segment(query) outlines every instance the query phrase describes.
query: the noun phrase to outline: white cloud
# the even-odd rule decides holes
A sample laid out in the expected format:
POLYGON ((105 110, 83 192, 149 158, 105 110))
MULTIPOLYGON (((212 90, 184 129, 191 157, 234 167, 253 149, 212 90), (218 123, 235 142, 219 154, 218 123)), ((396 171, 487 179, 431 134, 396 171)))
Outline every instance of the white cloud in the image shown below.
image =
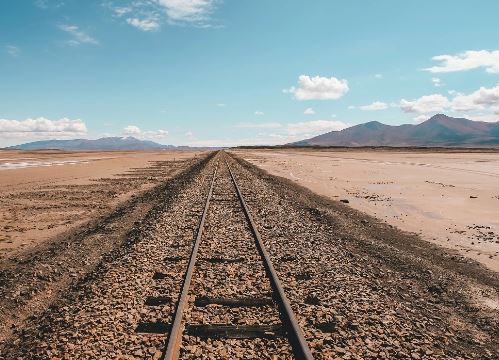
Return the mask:
POLYGON ((287 130, 289 134, 294 135, 304 134, 313 135, 327 132, 335 130, 335 131, 342 130, 350 126, 345 123, 340 121, 320 120, 311 121, 294 123, 287 124, 287 130))
POLYGON ((421 98, 414 100, 410 101, 403 99, 400 102, 400 107, 404 112, 411 113, 432 113, 441 112, 449 107, 450 103, 447 97, 439 94, 435 94, 431 95, 423 96, 421 98))
POLYGON ((214 0, 157 0, 158 4, 163 7, 168 17, 168 20, 172 23, 184 23, 202 25, 206 25, 206 23, 213 12, 218 1, 214 0))
POLYGON ((17 120, 0 119, 0 137, 4 139, 20 138, 25 139, 58 138, 64 138, 85 135, 87 132, 87 128, 85 123, 79 119, 72 120, 67 118, 63 118, 58 120, 51 120, 41 117, 33 119, 17 120))
POLYGON ((364 111, 376 111, 383 110, 388 108, 388 106, 386 103, 378 101, 376 101, 368 105, 360 106, 359 108, 364 111))
POLYGON ((279 123, 275 122, 269 122, 267 123, 243 123, 235 125, 235 127, 240 128, 268 128, 266 129, 275 128, 279 128, 283 126, 279 123))
POLYGON ((241 146, 270 145, 274 145, 277 143, 270 138, 265 138, 253 137, 255 138, 231 139, 224 138, 212 139, 194 139, 188 142, 188 146, 207 147, 228 147, 241 146))
POLYGON ((135 18, 127 18, 126 21, 129 24, 145 32, 156 31, 159 29, 160 25, 156 18, 141 19, 135 18))
POLYGON ((251 145, 274 145, 283 144, 299 140, 335 130, 341 130, 351 125, 338 121, 318 120, 312 121, 285 124, 275 123, 245 124, 236 125, 236 127, 269 129, 276 128, 275 132, 269 133, 267 130, 257 134, 253 137, 242 138, 238 139, 209 139, 205 140, 193 139, 189 143, 189 145, 196 146, 228 146, 251 145))
POLYGON ((66 42, 70 45, 75 46, 82 44, 94 44, 96 45, 100 43, 95 39, 81 30, 80 30, 78 26, 74 25, 59 25, 59 29, 71 35, 72 39, 66 42))
POLYGON ((462 116, 469 119, 471 119, 469 120, 488 122, 499 122, 499 113, 494 113, 496 114, 467 114, 462 116))
POLYGON ((131 136, 142 139, 163 139, 167 137, 168 136, 168 132, 169 131, 160 129, 161 130, 148 131, 144 131, 142 130, 138 127, 134 125, 128 125, 122 130, 123 135, 127 136, 131 136))
POLYGON ((352 105, 349 105, 348 108, 350 110, 354 110, 356 107, 352 105))
POLYGON ((373 76, 377 79, 382 79, 383 77, 383 75, 381 74, 376 74, 373 76))
POLYGON ((146 138, 161 139, 167 137, 167 135, 170 133, 166 130, 165 130, 159 129, 161 130, 149 131, 144 131, 142 134, 142 136, 146 138))
POLYGON ((34 2, 35 6, 41 9, 45 10, 49 8, 49 7, 54 8, 59 8, 63 6, 64 6, 64 2, 61 0, 35 0, 34 2))
POLYGON ((116 6, 117 0, 110 0, 104 4, 113 12, 115 17, 120 18, 127 16, 126 22, 131 25, 143 31, 154 31, 159 29, 163 21, 173 25, 177 25, 203 27, 213 27, 211 17, 217 6, 223 0, 141 0, 129 1, 126 6, 116 6))
POLYGON ((441 55, 433 57, 432 59, 441 63, 439 65, 424 69, 425 70, 434 73, 439 73, 463 71, 480 68, 485 68, 486 71, 490 73, 499 73, 499 50, 492 51, 484 50, 475 51, 471 50, 455 55, 441 55))
POLYGON ((283 91, 286 93, 292 93, 297 100, 332 100, 340 98, 349 91, 348 81, 344 79, 338 79, 334 77, 327 78, 327 77, 316 76, 312 77, 305 75, 300 75, 298 81, 298 87, 292 87, 283 91))
POLYGON ((120 17, 127 14, 132 12, 133 11, 132 7, 117 7, 113 8, 114 13, 115 11, 116 16, 120 17))
MULTIPOLYGON (((499 107, 499 84, 494 87, 490 88, 481 87, 477 90, 467 95, 455 92, 450 93, 455 96, 451 99, 439 94, 435 94, 426 96, 410 101, 403 99, 400 102, 400 107, 404 112, 426 114, 440 112, 446 110, 450 110, 456 112, 475 112, 475 118, 481 114, 476 114, 477 111, 490 111, 495 113, 499 107)), ((483 114, 483 116, 488 116, 491 114, 483 114)))
POLYGON ((473 100, 474 104, 485 105, 499 105, 499 84, 492 88, 479 87, 481 88, 469 95, 473 100))
POLYGON ((483 105, 477 104, 474 103, 473 98, 471 95, 467 95, 459 94, 453 98, 452 103, 451 101, 452 110, 458 111, 462 111, 467 112, 465 111, 481 110, 484 108, 483 105))
POLYGON ((137 135, 139 135, 141 132, 140 128, 136 126, 132 125, 129 125, 123 129, 123 134, 126 135, 132 136, 137 135))
MULTIPOLYGON (((259 123, 242 123, 234 126, 238 128, 257 129, 262 129, 262 132, 257 134, 254 138, 241 139, 234 142, 223 141, 218 144, 243 145, 274 144, 281 144, 299 140, 305 138, 314 136, 334 130, 341 130, 350 126, 350 125, 340 121, 322 120, 313 120, 315 121, 310 121, 282 124, 277 122, 259 123), (275 132, 269 132, 272 128, 275 132)), ((212 145, 216 145, 215 140, 208 142, 212 145)))
POLYGON ((499 85, 494 86, 496 87, 490 88, 480 87, 479 89, 472 93, 468 95, 459 94, 453 99, 452 104, 452 109, 456 111, 465 111, 482 110, 491 107, 499 106, 499 85))
POLYGON ((17 57, 20 55, 21 51, 19 47, 18 46, 10 45, 6 45, 5 48, 6 52, 11 56, 13 57, 17 57))
POLYGON ((265 114, 263 112, 259 111, 255 111, 255 113, 253 113, 257 116, 262 116, 265 114))
POLYGON ((193 146, 212 146, 221 147, 241 146, 246 145, 250 146, 261 145, 277 145, 286 143, 302 139, 294 135, 285 134, 281 133, 276 134, 274 133, 259 133, 254 136, 250 137, 240 138, 235 139, 227 138, 205 139, 192 139, 188 143, 188 145, 193 146))
POLYGON ((435 77, 434 76, 431 80, 434 86, 436 87, 440 87, 444 85, 441 80, 440 78, 435 77))
POLYGON ((224 103, 219 103, 215 105, 218 107, 224 107, 228 106, 224 103))
POLYGON ((333 118, 336 118, 338 116, 335 114, 331 114, 332 119, 333 118))
POLYGON ((48 7, 48 0, 35 0, 34 2, 35 6, 36 6, 42 9, 47 9, 48 7))
POLYGON ((419 115, 413 118, 413 119, 416 123, 420 123, 429 119, 428 115, 419 115))
POLYGON ((315 112, 313 108, 307 108, 304 112, 305 115, 311 115, 315 114, 315 112))

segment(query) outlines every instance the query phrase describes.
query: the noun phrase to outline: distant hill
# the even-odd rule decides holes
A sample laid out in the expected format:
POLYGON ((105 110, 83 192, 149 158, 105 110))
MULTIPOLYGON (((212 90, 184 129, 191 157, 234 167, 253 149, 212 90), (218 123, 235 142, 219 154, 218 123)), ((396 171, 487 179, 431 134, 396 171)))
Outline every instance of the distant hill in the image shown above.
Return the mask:
POLYGON ((463 118, 454 118, 441 114, 437 114, 426 121, 416 125, 408 124, 397 126, 386 125, 376 121, 361 124, 339 131, 333 131, 308 139, 289 144, 296 146, 429 146, 458 147, 499 147, 499 122, 493 123, 474 121, 463 118))
POLYGON ((94 140, 83 139, 63 140, 55 140, 37 141, 9 147, 7 149, 32 150, 43 150, 52 149, 73 151, 98 150, 143 150, 166 149, 172 149, 177 147, 170 145, 162 145, 152 141, 142 140, 132 137, 106 137, 94 140))

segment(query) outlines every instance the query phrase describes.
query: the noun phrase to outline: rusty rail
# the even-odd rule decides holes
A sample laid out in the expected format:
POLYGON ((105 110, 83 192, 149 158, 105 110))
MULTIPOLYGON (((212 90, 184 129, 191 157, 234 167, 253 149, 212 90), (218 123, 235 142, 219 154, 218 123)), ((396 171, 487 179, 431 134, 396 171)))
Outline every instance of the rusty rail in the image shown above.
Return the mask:
POLYGON ((183 329, 182 319, 185 306, 188 300, 188 296, 190 285, 192 278, 203 231, 205 221, 213 191, 215 181, 218 168, 218 161, 217 163, 212 178, 210 187, 203 212, 198 229, 196 239, 191 254, 187 271, 183 283, 181 295, 178 302, 174 316, 174 321, 171 328, 168 340, 166 351, 162 359, 170 360, 174 360, 178 359, 183 329))

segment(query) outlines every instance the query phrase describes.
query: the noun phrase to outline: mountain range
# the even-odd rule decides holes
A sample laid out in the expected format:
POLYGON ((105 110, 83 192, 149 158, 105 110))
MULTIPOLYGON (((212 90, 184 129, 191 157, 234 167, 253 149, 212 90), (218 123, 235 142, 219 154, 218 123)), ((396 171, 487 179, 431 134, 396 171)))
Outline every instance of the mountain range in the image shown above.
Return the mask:
MULTIPOLYGON (((433 147, 499 147, 499 121, 495 123, 474 121, 463 118, 453 118, 440 113, 417 125, 407 124, 397 126, 387 125, 374 121, 353 126, 340 131, 333 131, 307 139, 288 144, 286 146, 343 146, 348 147, 379 146, 402 147, 410 146, 433 147)), ((148 140, 141 140, 134 137, 107 137, 93 140, 84 139, 36 141, 10 147, 6 149, 31 150, 46 150, 50 149, 71 151, 110 150, 150 150, 173 149, 185 149, 190 147, 178 147, 171 145, 164 145, 148 140)))
POLYGON ((134 137, 106 137, 93 140, 83 139, 61 140, 48 140, 31 142, 19 145, 9 147, 6 149, 33 150, 44 150, 51 149, 72 151, 99 150, 150 150, 175 149, 176 147, 172 145, 164 145, 151 141, 138 139, 134 137))
POLYGON ((499 147, 499 122, 494 123, 468 120, 464 118, 454 118, 442 114, 438 114, 417 125, 407 124, 396 126, 386 125, 376 121, 369 122, 350 127, 340 131, 333 131, 308 139, 288 144, 294 146, 345 146, 349 147, 368 146, 392 146, 396 147, 409 146, 438 147, 499 147))

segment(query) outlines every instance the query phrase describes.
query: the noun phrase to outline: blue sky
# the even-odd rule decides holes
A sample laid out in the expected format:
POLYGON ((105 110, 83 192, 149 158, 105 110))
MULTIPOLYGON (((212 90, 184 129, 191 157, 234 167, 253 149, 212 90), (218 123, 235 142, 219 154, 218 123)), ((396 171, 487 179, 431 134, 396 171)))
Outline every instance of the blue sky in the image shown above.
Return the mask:
POLYGON ((0 0, 0 146, 47 138, 73 138, 130 135, 167 144, 213 145, 262 144, 283 143, 373 120, 388 124, 417 123, 438 112, 485 121, 499 121, 499 2, 494 0, 466 1, 313 0, 0 0))

